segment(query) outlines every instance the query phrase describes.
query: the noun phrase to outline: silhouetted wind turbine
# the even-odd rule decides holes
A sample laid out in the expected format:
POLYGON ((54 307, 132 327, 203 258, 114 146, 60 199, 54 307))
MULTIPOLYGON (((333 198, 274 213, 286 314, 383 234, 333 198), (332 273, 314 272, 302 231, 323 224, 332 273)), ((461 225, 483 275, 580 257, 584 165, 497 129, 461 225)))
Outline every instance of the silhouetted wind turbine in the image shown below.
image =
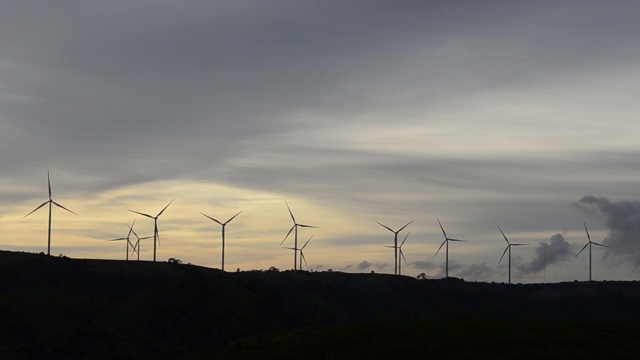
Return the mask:
MULTIPOLYGON (((404 263, 408 265, 408 262, 407 262, 403 252, 402 249, 402 247, 407 239, 410 233, 407 233, 407 234, 398 248, 400 258, 406 262, 404 263)), ((399 261, 398 264, 398 275, 401 275, 401 262, 403 261, 399 261)), ((394 246, 383 246, 389 248, 394 248, 394 246)))
POLYGON ((305 266, 306 266, 308 270, 309 268, 304 255, 303 250, 307 245, 313 237, 313 234, 305 243, 300 249, 300 265, 299 267, 301 271, 302 269, 302 263, 304 259, 305 266))
POLYGON ((608 246, 598 243, 591 241, 589 233, 585 222, 583 222, 586 233, 588 238, 588 243, 576 254, 576 258, 588 245, 589 247, 589 280, 591 283, 592 279, 592 245, 597 245, 599 246, 608 248, 608 246))
POLYGON ((449 241, 463 242, 467 242, 468 241, 464 240, 449 238, 446 233, 439 219, 437 219, 441 229, 445 238, 436 252, 433 257, 434 258, 438 253, 442 247, 442 246, 446 244, 445 250, 446 250, 445 272, 445 277, 448 278, 448 258, 449 260, 448 251, 448 245, 449 241))
POLYGON ((499 226, 498 227, 499 229, 504 238, 507 243, 507 245, 498 263, 499 265, 507 251, 509 252, 508 277, 508 283, 511 284, 511 247, 514 246, 521 246, 530 245, 528 244, 527 244, 510 243, 506 236, 499 226))
POLYGON ((224 270, 225 256, 225 229, 227 224, 240 214, 243 210, 242 210, 223 223, 212 217, 200 212, 202 215, 219 224, 222 226, 222 264, 221 268, 223 272, 224 270))
POLYGON ((306 264, 308 269, 308 265, 304 256, 303 250, 307 245, 313 236, 311 236, 300 249, 293 247, 282 247, 281 245, 282 248, 292 250, 296 252, 300 251, 300 258, 299 265, 299 269, 302 270, 302 264, 304 259, 305 266, 306 264))
POLYGON ((135 254, 135 249, 133 244, 130 241, 130 237, 133 232, 133 227, 135 223, 135 218, 133 222, 130 226, 127 223, 127 227, 129 228, 129 231, 126 237, 119 238, 108 240, 106 240, 110 242, 113 241, 122 241, 126 240, 126 259, 128 262, 129 258, 129 249, 130 245, 133 249, 133 250, 135 254))
POLYGON ((168 207, 175 199, 172 199, 155 217, 148 214, 147 214, 132 210, 127 210, 134 213, 150 218, 154 220, 154 245, 153 260, 155 263, 156 259, 156 242, 160 243, 159 242, 159 234, 158 230, 157 221, 159 217, 168 207))
MULTIPOLYGON (((405 264, 408 265, 408 263, 406 259, 402 250, 402 247, 407 239, 410 233, 407 233, 407 234, 403 240, 399 247, 399 253, 402 260, 404 260, 405 264)), ((401 275, 401 261, 399 261, 398 274, 401 275)))
POLYGON ((297 263, 297 249, 298 227, 314 228, 318 228, 316 226, 306 225, 297 223, 293 214, 287 202, 285 200, 285 203, 287 207, 291 217, 294 224, 285 237, 281 243, 280 246, 284 243, 287 238, 291 233, 291 232, 295 230, 294 235, 294 261, 294 272, 296 271, 297 263))
POLYGON ((48 238, 47 255, 50 255, 51 231, 52 209, 52 205, 55 205, 73 214, 77 215, 76 213, 59 204, 52 199, 52 195, 50 179, 49 170, 47 170, 49 200, 44 202, 32 211, 23 217, 25 218, 31 214, 35 212, 47 204, 49 204, 49 209, 48 232, 48 238))
POLYGON ((410 224, 415 220, 413 220, 408 223, 399 229, 400 230, 395 231, 389 227, 377 221, 374 221, 377 223, 388 230, 394 233, 394 245, 388 247, 393 247, 394 249, 394 275, 398 275, 398 233, 400 232, 410 224))
POLYGON ((140 259, 140 240, 153 238, 152 237, 152 236, 143 237, 141 238, 131 227, 132 233, 136 238, 137 240, 135 244, 134 246, 133 244, 133 252, 136 253, 137 253, 137 261, 141 260, 140 259))

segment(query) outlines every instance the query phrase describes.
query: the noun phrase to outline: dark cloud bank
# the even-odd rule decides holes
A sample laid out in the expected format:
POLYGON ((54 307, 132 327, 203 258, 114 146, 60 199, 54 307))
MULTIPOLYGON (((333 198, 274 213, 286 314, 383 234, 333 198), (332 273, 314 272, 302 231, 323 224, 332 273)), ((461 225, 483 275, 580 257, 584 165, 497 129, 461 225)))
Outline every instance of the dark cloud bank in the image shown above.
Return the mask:
POLYGON ((605 245, 609 246, 609 250, 605 256, 613 255, 622 257, 629 261, 633 266, 634 271, 637 271, 640 266, 640 201, 621 201, 613 202, 607 198, 588 195, 583 197, 572 205, 588 214, 595 215, 603 219, 609 232, 603 241, 605 245))
POLYGON ((540 242, 535 250, 535 258, 528 263, 518 266, 518 269, 521 275, 525 275, 534 274, 546 268, 547 266, 561 262, 570 258, 573 254, 571 244, 568 243, 562 234, 558 233, 550 237, 549 242, 540 242))

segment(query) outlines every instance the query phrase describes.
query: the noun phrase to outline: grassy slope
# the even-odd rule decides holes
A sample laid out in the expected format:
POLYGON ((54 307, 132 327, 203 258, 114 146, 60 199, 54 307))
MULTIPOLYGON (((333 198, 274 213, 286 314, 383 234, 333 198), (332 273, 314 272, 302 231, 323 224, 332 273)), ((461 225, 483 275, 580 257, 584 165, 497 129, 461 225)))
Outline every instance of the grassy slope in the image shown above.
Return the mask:
MULTIPOLYGON (((572 327, 583 328, 588 334, 613 333, 624 339, 626 334, 639 335, 626 323, 587 323, 555 322, 519 322, 512 319, 594 320, 640 320, 640 284, 635 282, 577 283, 506 286, 497 284, 431 281, 377 274, 310 273, 227 273, 202 267, 162 263, 67 259, 0 251, 0 352, 4 358, 124 358, 139 359, 153 357, 168 358, 200 353, 207 359, 220 352, 244 354, 240 350, 252 351, 252 346, 267 349, 272 348, 277 359, 288 349, 279 347, 279 338, 302 349, 315 349, 312 354, 323 354, 321 349, 337 349, 348 354, 384 354, 404 350, 419 353, 442 346, 464 351, 447 333, 461 337, 461 342, 473 344, 476 338, 493 350, 490 339, 509 345, 498 339, 523 332, 539 344, 544 336, 573 336, 572 327), (456 327, 449 320, 473 320, 456 327), (619 328, 630 331, 618 333, 610 330, 619 328), (412 330, 401 337, 404 328, 412 330), (531 324, 530 328, 521 328, 521 324, 531 324), (262 341, 261 345, 251 345, 253 341, 262 341), (302 331, 305 336, 290 331, 302 331)), ((341 358, 335 353, 328 353, 327 358, 341 358)))

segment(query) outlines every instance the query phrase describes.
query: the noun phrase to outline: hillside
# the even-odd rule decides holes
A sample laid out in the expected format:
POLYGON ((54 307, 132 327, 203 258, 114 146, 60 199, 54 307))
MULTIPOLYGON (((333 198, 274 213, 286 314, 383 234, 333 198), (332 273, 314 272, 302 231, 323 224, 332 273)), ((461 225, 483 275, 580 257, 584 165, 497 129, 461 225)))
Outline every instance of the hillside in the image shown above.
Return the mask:
POLYGON ((640 320, 640 282, 573 283, 514 285, 478 283, 450 280, 424 280, 380 274, 261 272, 226 273, 214 269, 182 264, 58 258, 34 254, 0 251, 0 352, 4 358, 106 358, 126 358, 130 359, 188 357, 197 354, 210 358, 212 353, 229 353, 229 347, 296 331, 317 331, 321 334, 328 329, 347 329, 358 324, 391 324, 425 322, 432 324, 452 320, 472 323, 503 321, 514 324, 525 318, 529 321, 598 321, 623 323, 640 320))

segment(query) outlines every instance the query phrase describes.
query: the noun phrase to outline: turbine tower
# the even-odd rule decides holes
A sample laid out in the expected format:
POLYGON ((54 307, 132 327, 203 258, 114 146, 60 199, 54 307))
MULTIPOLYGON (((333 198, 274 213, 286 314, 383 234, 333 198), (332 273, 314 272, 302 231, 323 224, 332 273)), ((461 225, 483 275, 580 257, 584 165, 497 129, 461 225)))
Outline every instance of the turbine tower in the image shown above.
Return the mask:
POLYGON ((23 217, 25 218, 38 210, 47 204, 49 204, 49 208, 48 231, 48 236, 47 255, 50 255, 51 233, 52 211, 52 205, 55 205, 73 214, 77 215, 76 213, 70 210, 56 202, 52 199, 52 193, 50 179, 49 170, 47 170, 49 199, 40 205, 32 211, 23 217))
POLYGON ((287 207, 291 217, 294 224, 285 237, 281 243, 280 246, 283 244, 292 231, 294 231, 294 272, 296 272, 297 268, 297 251, 298 227, 314 228, 318 228, 316 226, 306 225, 297 223, 293 214, 287 202, 285 200, 285 203, 287 207))
POLYGON ((448 237, 439 219, 437 219, 444 236, 445 240, 443 241, 438 249, 434 255, 433 258, 437 255, 441 248, 446 244, 445 250, 446 254, 445 267, 445 277, 448 278, 448 262, 449 258, 448 253, 448 245, 449 241, 460 242, 468 242, 465 240, 463 240, 451 238, 448 237))
POLYGON ((132 210, 127 210, 132 212, 149 218, 154 220, 154 243, 153 260, 155 263, 156 259, 156 242, 160 243, 159 242, 159 235, 157 223, 159 217, 168 207, 175 199, 172 199, 155 217, 148 214, 132 210))
POLYGON ((242 212, 244 210, 242 210, 223 223, 212 217, 200 212, 202 215, 217 223, 222 226, 222 263, 221 268, 223 272, 224 270, 225 258, 225 231, 226 225, 230 222, 242 212))
POLYGON ((396 231, 395 231, 389 227, 377 221, 374 221, 377 223, 388 230, 394 233, 394 245, 388 247, 393 247, 394 249, 394 275, 398 275, 398 236, 399 232, 400 232, 414 221, 415 220, 413 220, 408 223, 396 231))
POLYGON ((498 263, 499 265, 508 250, 509 255, 508 272, 508 283, 511 284, 511 247, 514 246, 521 246, 530 245, 528 244, 527 244, 510 243, 506 236, 499 226, 498 227, 505 240, 507 243, 507 245, 498 263))
POLYGON ((583 222, 586 233, 588 238, 588 242, 584 246, 576 255, 576 258, 588 245, 589 247, 589 280, 591 283, 592 279, 592 245, 597 245, 599 246, 608 248, 608 246, 598 243, 591 241, 589 233, 585 222, 583 222))

